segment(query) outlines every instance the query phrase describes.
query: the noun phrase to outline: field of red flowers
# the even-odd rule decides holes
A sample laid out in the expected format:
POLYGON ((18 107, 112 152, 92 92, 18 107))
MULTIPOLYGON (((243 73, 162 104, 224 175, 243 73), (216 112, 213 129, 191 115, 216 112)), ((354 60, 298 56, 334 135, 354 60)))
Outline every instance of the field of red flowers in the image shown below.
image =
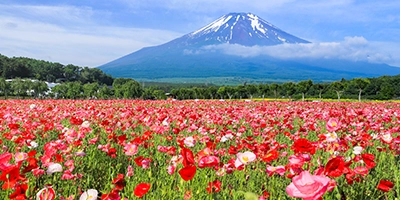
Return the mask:
POLYGON ((269 199, 395 199, 400 197, 400 133, 400 104, 391 103, 264 102, 186 101, 96 100, 9 100, 0 102, 0 187, 0 199, 204 199, 244 199, 248 200, 269 199))

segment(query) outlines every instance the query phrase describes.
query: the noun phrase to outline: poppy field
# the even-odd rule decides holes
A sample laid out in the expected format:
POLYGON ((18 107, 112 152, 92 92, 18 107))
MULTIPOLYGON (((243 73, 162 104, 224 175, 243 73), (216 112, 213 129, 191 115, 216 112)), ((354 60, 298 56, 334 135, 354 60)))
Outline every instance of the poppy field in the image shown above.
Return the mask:
POLYGON ((181 101, 105 100, 0 100, 0 199, 172 199, 242 199, 251 200, 274 199, 398 199, 400 195, 400 103, 307 102, 181 101))

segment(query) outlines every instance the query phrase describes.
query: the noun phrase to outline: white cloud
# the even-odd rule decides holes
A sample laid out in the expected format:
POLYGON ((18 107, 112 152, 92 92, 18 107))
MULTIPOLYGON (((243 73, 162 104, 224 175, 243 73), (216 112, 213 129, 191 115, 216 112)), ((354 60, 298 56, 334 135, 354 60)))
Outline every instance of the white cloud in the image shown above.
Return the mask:
POLYGON ((386 63, 400 66, 400 51, 396 46, 400 45, 400 44, 396 44, 377 42, 370 42, 362 37, 346 37, 342 42, 324 42, 316 43, 294 44, 285 44, 273 46, 257 46, 249 47, 233 44, 210 45, 203 48, 203 51, 218 51, 230 55, 235 55, 244 57, 267 56, 283 59, 298 59, 302 58, 323 59, 341 59, 355 61, 366 61, 376 63, 386 63))
POLYGON ((100 25, 91 20, 90 16, 98 14, 94 12, 87 12, 92 9, 73 7, 69 6, 63 7, 35 6, 8 6, 0 5, 0 11, 7 11, 0 15, 0 53, 9 56, 20 56, 29 57, 67 64, 69 63, 81 66, 88 66, 92 67, 100 65, 147 46, 157 45, 173 39, 182 34, 175 32, 155 29, 133 28, 117 27, 100 25), (22 14, 16 17, 12 12, 22 14), (29 17, 34 15, 39 17, 29 17))
POLYGON ((240 11, 247 12, 252 10, 273 9, 284 5, 290 3, 297 1, 295 0, 252 0, 251 2, 240 0, 221 0, 217 1, 213 0, 172 0, 168 1, 160 0, 137 0, 133 1, 129 0, 119 0, 125 3, 135 10, 139 10, 145 8, 155 7, 160 7, 169 10, 181 10, 187 12, 194 12, 198 13, 205 12, 218 12, 222 10, 230 10, 231 12, 240 11))

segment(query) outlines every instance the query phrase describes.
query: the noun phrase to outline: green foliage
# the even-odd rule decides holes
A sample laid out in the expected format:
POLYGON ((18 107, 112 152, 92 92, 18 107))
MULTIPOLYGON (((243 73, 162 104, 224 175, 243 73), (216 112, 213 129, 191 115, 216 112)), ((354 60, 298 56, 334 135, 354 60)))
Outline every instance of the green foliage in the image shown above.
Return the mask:
POLYGON ((285 82, 287 83, 283 83, 282 86, 283 91, 281 92, 285 92, 283 94, 288 97, 291 98, 293 94, 294 95, 296 91, 296 84, 292 82, 285 82))
POLYGON ((300 81, 297 85, 297 91, 301 93, 302 95, 302 101, 304 101, 305 94, 309 91, 313 84, 311 80, 307 80, 309 81, 300 81))
POLYGON ((68 91, 67 89, 66 98, 71 99, 77 99, 82 96, 83 92, 83 87, 80 82, 68 82, 67 85, 68 91))
POLYGON ((384 76, 376 78, 357 78, 350 80, 341 79, 343 80, 327 83, 315 83, 311 80, 306 80, 298 82, 290 82, 280 83, 274 82, 262 83, 256 82, 248 83, 248 80, 244 80, 239 77, 235 79, 237 83, 245 83, 237 85, 229 84, 221 86, 211 85, 207 82, 199 83, 163 83, 151 82, 141 83, 129 78, 118 78, 114 79, 97 68, 81 67, 75 66, 70 64, 65 66, 59 63, 55 63, 27 58, 17 57, 9 58, 0 54, 0 94, 6 98, 10 95, 15 95, 16 98, 23 98, 30 95, 36 98, 41 97, 49 90, 43 81, 54 82, 59 81, 63 83, 51 89, 51 95, 58 98, 69 98, 73 99, 82 98, 99 98, 103 99, 118 98, 135 99, 139 98, 146 99, 166 99, 166 93, 170 93, 175 98, 183 100, 186 99, 216 99, 273 98, 277 99, 281 97, 293 99, 297 100, 301 98, 304 101, 306 94, 308 98, 336 98, 340 101, 341 98, 352 99, 368 99, 387 100, 400 98, 400 75, 394 76, 384 76), (10 82, 5 80, 11 78, 16 80, 10 82))
POLYGON ((109 75, 106 74, 97 68, 81 67, 69 64, 65 66, 59 63, 52 63, 47 61, 32 59, 31 58, 17 57, 9 58, 0 54, 0 77, 7 78, 5 79, 23 78, 35 79, 41 81, 53 82, 62 81, 79 81, 83 83, 83 84, 96 82, 100 84, 104 84, 111 85, 114 79, 109 75))
POLYGON ((31 88, 33 91, 35 98, 41 97, 45 94, 44 93, 48 91, 49 89, 47 85, 44 81, 34 81, 31 86, 31 88))

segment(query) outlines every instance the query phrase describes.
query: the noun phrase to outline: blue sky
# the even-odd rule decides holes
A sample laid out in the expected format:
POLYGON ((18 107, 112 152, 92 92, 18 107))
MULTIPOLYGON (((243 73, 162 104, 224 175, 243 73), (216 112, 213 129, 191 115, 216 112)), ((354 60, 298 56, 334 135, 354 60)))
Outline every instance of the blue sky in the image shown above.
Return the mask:
MULTIPOLYGON (((313 45, 306 47, 310 54, 322 57, 350 57, 357 59, 368 56, 370 62, 382 62, 400 66, 400 1, 388 0, 373 1, 369 0, 255 0, 249 1, 235 0, 131 0, 3 0, 0 3, 0 53, 7 56, 22 56, 62 63, 93 67, 101 65, 147 46, 152 46, 161 44, 196 30, 204 26, 225 14, 232 12, 250 12, 255 14, 287 32, 296 36, 313 42, 313 45)), ((280 55, 304 51, 304 47, 287 50, 281 48, 280 55)), ((260 48, 254 50, 259 52, 260 48)))

